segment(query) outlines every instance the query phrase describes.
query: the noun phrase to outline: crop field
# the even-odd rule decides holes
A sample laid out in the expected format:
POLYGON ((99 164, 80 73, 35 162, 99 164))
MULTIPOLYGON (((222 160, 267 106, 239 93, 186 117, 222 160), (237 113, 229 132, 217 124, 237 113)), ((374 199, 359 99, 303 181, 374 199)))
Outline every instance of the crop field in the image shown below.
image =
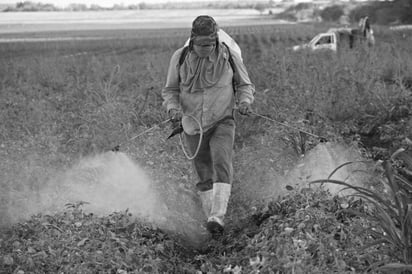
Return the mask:
MULTIPOLYGON (((0 34, 6 34, 25 33, 26 36, 28 32, 55 31, 86 30, 92 30, 107 29, 111 30, 126 29, 148 29, 189 28, 193 19, 193 10, 185 10, 174 9, 170 10, 140 10, 118 11, 100 11, 70 12, 10 12, 2 13, 0 20, 0 34)), ((247 9, 231 9, 224 10, 214 9, 198 9, 195 14, 208 14, 214 17, 218 21, 221 26, 254 25, 269 24, 273 24, 274 20, 266 16, 261 16, 257 10, 247 9)))
MULTIPOLYGON (((42 212, 49 214, 69 202, 49 191, 68 181, 58 179, 64 171, 88 157, 99 157, 120 143, 120 153, 125 154, 143 169, 169 209, 169 222, 180 229, 186 220, 199 221, 193 209, 186 209, 193 203, 194 175, 179 146, 178 138, 166 140, 171 128, 161 122, 167 119, 160 93, 165 81, 170 58, 174 51, 183 45, 190 32, 187 24, 165 28, 99 28, 56 31, 48 29, 33 33, 3 32, 0 44, 0 209, 0 224, 4 227, 42 212), (149 129, 148 133, 129 141, 132 137, 149 129), (189 217, 180 216, 185 211, 189 217), (47 188, 47 197, 42 195, 47 188)), ((412 122, 411 113, 412 33, 396 33, 384 27, 375 28, 376 44, 374 48, 364 47, 336 53, 292 52, 291 46, 308 42, 314 35, 332 26, 317 24, 270 24, 266 22, 246 24, 227 24, 224 28, 240 45, 244 62, 256 89, 256 100, 253 107, 257 112, 278 121, 361 151, 363 156, 376 160, 391 154, 411 138, 412 122)), ((238 116, 235 146, 235 184, 229 208, 229 219, 237 230, 224 239, 232 241, 229 245, 219 242, 219 250, 212 250, 209 257, 179 257, 180 263, 168 261, 178 273, 194 269, 222 271, 225 265, 241 265, 247 274, 269 266, 253 257, 244 264, 245 254, 254 254, 262 248, 280 273, 361 273, 379 261, 392 261, 392 249, 384 248, 376 254, 359 258, 351 245, 360 244, 359 231, 352 226, 345 237, 347 241, 332 239, 335 249, 322 242, 315 260, 301 248, 286 247, 284 251, 269 248, 257 240, 246 248, 246 238, 270 233, 270 229, 263 232, 257 227, 239 228, 243 220, 270 200, 287 194, 284 188, 274 186, 273 182, 290 169, 306 153, 320 143, 319 139, 255 116, 245 117, 238 116), (239 239, 239 247, 234 242, 234 235, 239 239), (276 252, 278 261, 269 256, 276 252)), ((51 268, 42 271, 56 272, 51 266, 59 254, 47 251, 48 256, 32 258, 31 264, 20 260, 21 270, 48 264, 51 268)), ((289 207, 300 206, 312 199, 327 208, 331 205, 323 192, 306 198, 301 195, 287 201, 289 207)), ((95 264, 94 269, 105 266, 104 271, 125 268, 132 272, 134 262, 120 263, 123 251, 106 264, 95 264)), ((0 270, 15 271, 18 259, 7 260, 5 255, 0 270)), ((129 222, 127 214, 98 221, 103 228, 105 222, 129 222)), ((162 271, 162 265, 150 257, 153 273, 162 271)), ((86 268, 70 268, 76 263, 69 261, 66 270, 87 273, 86 268)), ((283 246, 290 239, 283 233, 275 245, 283 246)), ((127 201, 130 197, 113 197, 107 192, 107 199, 127 201)), ((77 250, 91 242, 77 239, 77 250)), ((269 219, 273 226, 281 213, 269 219)), ((169 250, 162 250, 170 256, 181 256, 169 250)), ((41 216, 37 215, 32 222, 42 222, 41 216)), ((162 240, 153 238, 148 246, 162 240)), ((326 237, 323 230, 316 237, 326 237)))

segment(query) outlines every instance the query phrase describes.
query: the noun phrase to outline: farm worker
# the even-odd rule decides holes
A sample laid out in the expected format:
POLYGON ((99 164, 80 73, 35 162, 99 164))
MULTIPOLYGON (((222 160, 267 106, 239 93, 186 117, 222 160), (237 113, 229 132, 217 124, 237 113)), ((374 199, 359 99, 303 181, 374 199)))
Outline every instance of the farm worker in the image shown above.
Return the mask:
POLYGON ((199 180, 196 185, 202 205, 203 210, 207 218, 207 228, 210 233, 222 233, 224 226, 224 220, 230 195, 233 178, 233 169, 232 162, 235 131, 235 122, 233 116, 238 101, 238 111, 243 115, 247 115, 250 111, 250 106, 254 99, 255 89, 249 78, 247 71, 240 57, 236 52, 232 51, 217 38, 218 26, 213 18, 206 15, 202 15, 193 20, 189 44, 186 50, 186 54, 181 58, 185 51, 185 47, 178 49, 171 57, 165 86, 162 91, 163 103, 172 121, 181 122, 183 129, 183 139, 189 152, 193 155, 192 163, 199 180), (233 64, 228 63, 231 58, 233 64))

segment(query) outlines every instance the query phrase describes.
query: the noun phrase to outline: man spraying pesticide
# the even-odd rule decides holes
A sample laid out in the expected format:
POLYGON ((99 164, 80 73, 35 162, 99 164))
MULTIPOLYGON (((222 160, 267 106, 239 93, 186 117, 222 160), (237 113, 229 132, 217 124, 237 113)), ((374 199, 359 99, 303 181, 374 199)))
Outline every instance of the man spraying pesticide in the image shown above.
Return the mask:
POLYGON ((221 233, 224 228, 224 220, 231 191, 231 186, 233 179, 233 169, 232 162, 235 131, 234 110, 236 109, 243 115, 247 115, 250 111, 250 105, 254 99, 255 87, 251 82, 244 64, 239 53, 231 48, 220 39, 218 25, 212 17, 203 15, 196 18, 193 22, 188 45, 176 50, 172 56, 170 62, 165 86, 162 91, 163 103, 167 110, 169 117, 177 129, 176 134, 181 127, 184 141, 189 151, 195 172, 199 180, 196 184, 203 210, 207 218, 207 228, 210 233, 221 233))

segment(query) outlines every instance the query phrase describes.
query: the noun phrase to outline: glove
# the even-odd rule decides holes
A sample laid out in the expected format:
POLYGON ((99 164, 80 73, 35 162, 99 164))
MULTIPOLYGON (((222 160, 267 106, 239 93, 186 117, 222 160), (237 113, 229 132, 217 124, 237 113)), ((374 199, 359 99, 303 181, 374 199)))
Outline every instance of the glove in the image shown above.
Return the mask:
POLYGON ((251 108, 249 103, 247 102, 243 102, 238 106, 238 110, 240 114, 245 115, 249 115, 250 112, 251 114, 251 108))
POLYGON ((181 111, 177 109, 170 109, 168 113, 169 117, 170 120, 172 124, 172 128, 177 128, 181 127, 181 123, 182 117, 183 116, 181 111))
POLYGON ((172 122, 177 122, 181 120, 183 115, 181 111, 177 109, 170 109, 168 113, 169 117, 172 122))

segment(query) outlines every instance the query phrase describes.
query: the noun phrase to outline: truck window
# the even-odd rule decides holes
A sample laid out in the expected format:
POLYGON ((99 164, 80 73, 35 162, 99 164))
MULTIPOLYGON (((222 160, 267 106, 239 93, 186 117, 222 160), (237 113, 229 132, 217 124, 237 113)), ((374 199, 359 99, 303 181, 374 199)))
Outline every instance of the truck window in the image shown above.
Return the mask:
POLYGON ((319 39, 316 43, 316 45, 331 44, 332 42, 331 36, 329 34, 328 36, 324 36, 319 39))

